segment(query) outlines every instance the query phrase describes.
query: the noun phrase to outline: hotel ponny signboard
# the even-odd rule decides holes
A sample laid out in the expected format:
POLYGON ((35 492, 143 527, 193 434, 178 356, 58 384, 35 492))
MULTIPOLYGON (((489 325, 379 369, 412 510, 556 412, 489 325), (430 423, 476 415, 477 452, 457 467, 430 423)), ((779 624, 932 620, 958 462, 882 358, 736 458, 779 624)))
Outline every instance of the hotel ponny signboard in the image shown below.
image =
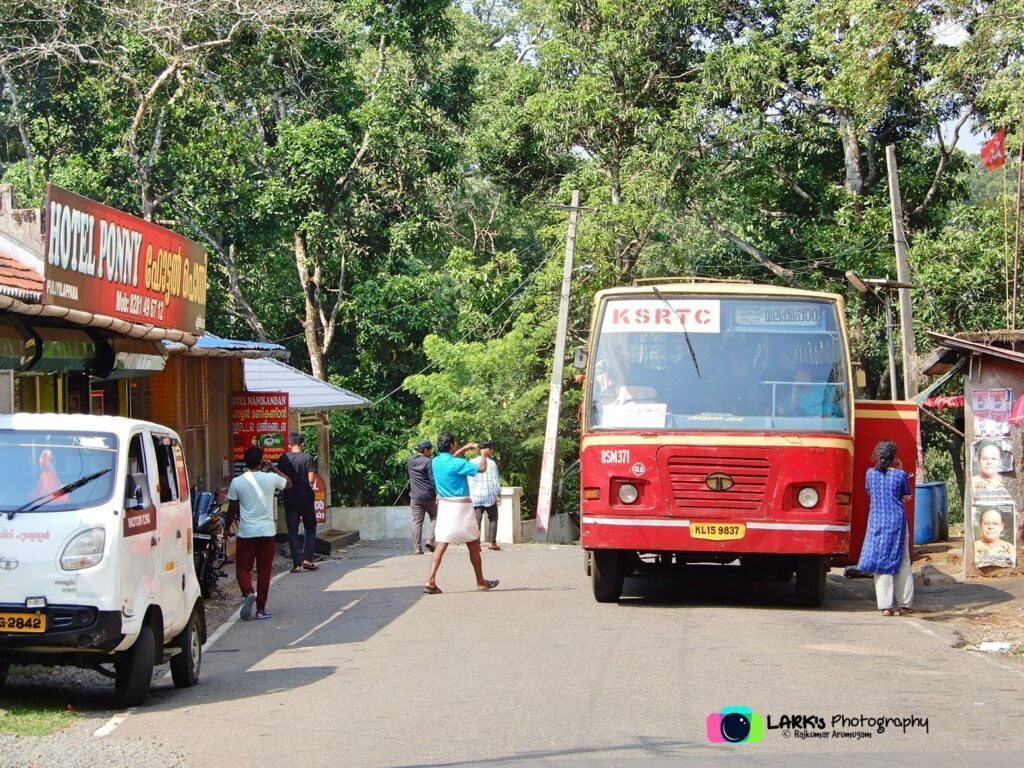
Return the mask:
POLYGON ((199 335, 205 331, 207 276, 206 252, 200 245, 167 229, 49 184, 47 188, 45 258, 46 303, 143 324, 199 335))

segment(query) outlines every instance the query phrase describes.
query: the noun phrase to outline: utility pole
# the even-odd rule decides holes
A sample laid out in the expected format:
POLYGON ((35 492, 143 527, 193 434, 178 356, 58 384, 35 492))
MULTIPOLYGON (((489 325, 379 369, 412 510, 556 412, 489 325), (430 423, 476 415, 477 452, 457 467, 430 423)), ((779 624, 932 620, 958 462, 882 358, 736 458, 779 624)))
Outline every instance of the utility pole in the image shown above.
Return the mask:
MULTIPOLYGON (((911 281, 907 259, 907 244, 903 224, 903 216, 897 164, 894 145, 888 145, 886 151, 889 189, 891 204, 894 244, 897 264, 897 282, 909 285, 911 281)), ((901 332, 903 360, 904 397, 910 400, 917 392, 917 372, 916 347, 913 333, 910 288, 899 288, 901 332)))
POLYGON ((579 205, 579 189, 572 191, 571 206, 554 206, 569 211, 568 224, 554 356, 550 383, 549 396, 535 524, 538 539, 546 539, 551 512, 557 441, 562 393, 562 381, 564 372, 565 342, 567 332, 571 282, 578 214, 581 209, 579 205))

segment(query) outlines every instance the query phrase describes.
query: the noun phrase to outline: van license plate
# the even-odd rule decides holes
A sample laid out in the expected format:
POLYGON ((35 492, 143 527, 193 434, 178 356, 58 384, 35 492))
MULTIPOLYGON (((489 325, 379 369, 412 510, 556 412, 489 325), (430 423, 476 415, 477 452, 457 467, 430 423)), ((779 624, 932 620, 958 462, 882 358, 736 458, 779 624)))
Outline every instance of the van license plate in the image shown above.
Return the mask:
POLYGON ((727 523, 699 523, 691 522, 689 529, 690 533, 693 538, 708 540, 731 540, 742 539, 745 535, 745 524, 727 523))
POLYGON ((0 613, 0 632, 17 633, 42 633, 46 631, 46 614, 0 613))

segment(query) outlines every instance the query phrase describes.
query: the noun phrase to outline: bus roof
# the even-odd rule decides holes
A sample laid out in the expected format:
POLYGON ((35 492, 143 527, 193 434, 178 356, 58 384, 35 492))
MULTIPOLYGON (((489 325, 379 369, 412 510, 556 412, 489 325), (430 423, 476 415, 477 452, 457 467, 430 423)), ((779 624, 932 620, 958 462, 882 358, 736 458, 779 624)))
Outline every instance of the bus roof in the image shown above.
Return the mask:
POLYGON ((649 283, 637 286, 627 286, 604 289, 597 292, 594 298, 595 305, 610 297, 654 295, 654 288, 663 293, 747 297, 760 296, 776 298, 812 299, 836 302, 842 309, 845 303, 843 297, 839 294, 763 284, 732 282, 684 282, 685 278, 665 278, 663 282, 649 283))

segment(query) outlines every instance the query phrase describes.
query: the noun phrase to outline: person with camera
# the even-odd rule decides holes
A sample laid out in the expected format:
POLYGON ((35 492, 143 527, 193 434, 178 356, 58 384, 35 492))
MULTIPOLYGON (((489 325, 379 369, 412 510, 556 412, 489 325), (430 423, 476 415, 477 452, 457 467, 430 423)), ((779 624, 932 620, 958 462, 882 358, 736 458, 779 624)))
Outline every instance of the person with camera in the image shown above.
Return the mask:
POLYGON ((236 540, 236 573, 243 600, 239 613, 243 620, 252 619, 254 606, 257 620, 272 618, 266 610, 275 546, 276 523, 274 518, 275 492, 291 488, 291 480, 263 457, 263 448, 251 445, 243 454, 246 471, 231 481, 227 496, 229 505, 225 523, 228 528, 237 516, 240 520, 236 540), (257 586, 254 594, 252 579, 252 569, 255 561, 257 572, 257 586))
POLYGON ((461 447, 457 445, 454 435, 448 431, 442 431, 438 436, 437 445, 438 453, 433 460, 432 465, 435 483, 439 498, 435 534, 435 548, 424 590, 425 594, 439 594, 443 591, 437 586, 436 576, 448 546, 452 543, 466 543, 479 591, 488 591, 498 586, 498 580, 484 579, 480 546, 480 532, 469 491, 467 479, 482 471, 486 471, 490 452, 489 447, 480 449, 480 458, 476 463, 462 458, 463 453, 480 448, 474 442, 461 447))
MULTIPOLYGON (((487 535, 488 549, 496 551, 501 549, 496 540, 498 517, 498 499, 501 489, 497 464, 492 455, 488 458, 484 469, 480 469, 479 464, 482 459, 482 455, 476 461, 478 468, 477 474, 468 478, 468 482, 471 500, 474 507, 477 524, 482 529, 482 521, 485 513, 488 519, 488 530, 487 535)), ((479 451, 491 450, 493 444, 487 441, 478 443, 479 451)))

